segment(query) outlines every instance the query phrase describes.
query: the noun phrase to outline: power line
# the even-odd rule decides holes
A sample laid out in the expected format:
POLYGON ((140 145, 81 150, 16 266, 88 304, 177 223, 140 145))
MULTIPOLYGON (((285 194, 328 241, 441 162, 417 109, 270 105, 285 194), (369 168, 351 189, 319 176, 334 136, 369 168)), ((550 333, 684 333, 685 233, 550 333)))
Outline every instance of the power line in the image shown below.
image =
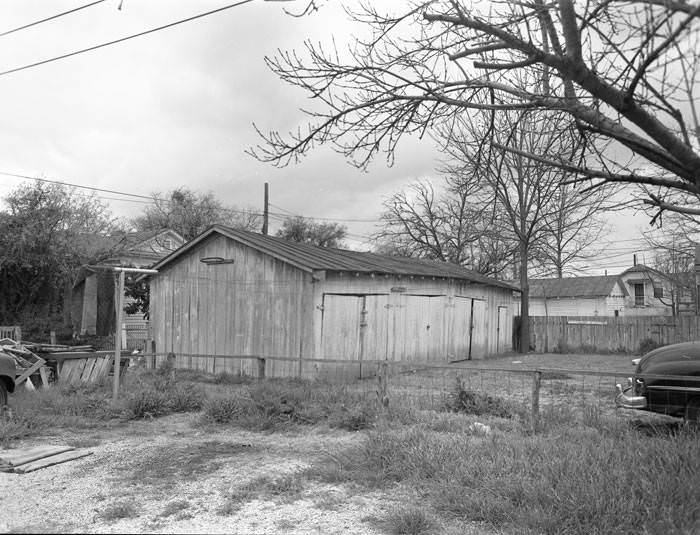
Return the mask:
POLYGON ((50 21, 81 10, 88 8, 101 3, 105 2, 107 0, 97 0, 92 2, 75 8, 40 20, 18 27, 8 30, 4 32, 0 33, 0 37, 8 35, 21 30, 25 29, 50 21))
POLYGON ((241 0, 238 2, 231 4, 206 12, 157 27, 111 41, 103 43, 54 57, 0 72, 0 76, 11 74, 20 71, 60 60, 123 42, 132 39, 150 34, 201 18, 252 2, 254 0, 241 0))
POLYGON ((17 178, 40 181, 41 182, 57 184, 86 189, 94 191, 120 195, 142 199, 146 199, 153 202, 153 197, 130 193, 129 193, 83 185, 75 184, 63 181, 36 177, 25 175, 0 171, 0 175, 9 176, 17 178))

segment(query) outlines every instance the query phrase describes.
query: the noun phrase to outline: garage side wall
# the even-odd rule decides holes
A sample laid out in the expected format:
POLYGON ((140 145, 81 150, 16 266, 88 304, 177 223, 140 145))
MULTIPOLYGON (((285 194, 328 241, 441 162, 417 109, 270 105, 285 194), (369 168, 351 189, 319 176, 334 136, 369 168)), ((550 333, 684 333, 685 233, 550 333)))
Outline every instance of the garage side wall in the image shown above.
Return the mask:
POLYGON ((512 350, 513 291, 503 288, 441 278, 374 275, 328 272, 324 279, 315 283, 313 304, 315 352, 318 358, 333 359, 419 361, 442 363, 470 358, 477 359, 512 350))
MULTIPOLYGON (((176 353, 178 366, 209 371, 256 374, 257 362, 249 360, 234 360, 214 357, 214 355, 251 355, 274 356, 298 359, 311 345, 311 275, 293 266, 222 236, 214 235, 169 264, 151 280, 151 320, 157 353, 176 353), (207 256, 233 259, 233 263, 208 265, 199 261, 207 256), (210 355, 206 358, 189 356, 193 354, 210 355)), ((266 374, 274 376, 294 376, 298 374, 299 362, 267 361, 266 374)))

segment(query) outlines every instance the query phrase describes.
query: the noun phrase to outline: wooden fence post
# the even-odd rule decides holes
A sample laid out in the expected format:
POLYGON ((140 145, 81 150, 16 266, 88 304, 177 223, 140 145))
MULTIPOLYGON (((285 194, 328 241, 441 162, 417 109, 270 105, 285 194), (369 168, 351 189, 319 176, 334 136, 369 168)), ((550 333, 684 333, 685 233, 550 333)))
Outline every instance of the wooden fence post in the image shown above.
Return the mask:
POLYGON ((56 345, 56 332, 52 330, 51 332, 50 330, 50 344, 52 345, 56 345))
POLYGON ((257 357, 258 369, 258 381, 263 381, 265 378, 265 374, 266 362, 265 358, 261 357, 257 357))
POLYGON ((380 405, 380 407, 388 408, 389 400, 387 388, 388 378, 388 366, 386 362, 382 362, 378 364, 377 381, 377 390, 378 402, 380 405))
POLYGON ((540 390, 541 384, 542 372, 536 370, 533 374, 532 396, 531 413, 531 417, 532 431, 537 432, 539 425, 539 400, 540 390))

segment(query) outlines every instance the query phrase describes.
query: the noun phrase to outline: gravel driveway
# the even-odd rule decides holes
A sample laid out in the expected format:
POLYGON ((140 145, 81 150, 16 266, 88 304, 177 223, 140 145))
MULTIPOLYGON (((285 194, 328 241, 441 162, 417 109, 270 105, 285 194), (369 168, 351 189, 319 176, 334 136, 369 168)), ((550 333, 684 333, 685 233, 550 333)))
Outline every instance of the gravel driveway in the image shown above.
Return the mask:
POLYGON ((361 439, 362 434, 317 428, 305 428, 283 433, 256 433, 233 429, 202 429, 196 425, 196 416, 179 414, 151 421, 138 421, 107 430, 89 430, 33 439, 12 446, 16 447, 49 444, 67 444, 94 451, 89 457, 23 475, 0 473, 0 486, 3 490, 0 500, 0 532, 178 533, 338 533, 367 534, 380 533, 377 522, 391 502, 387 497, 314 482, 293 476, 327 451, 347 446, 361 439))

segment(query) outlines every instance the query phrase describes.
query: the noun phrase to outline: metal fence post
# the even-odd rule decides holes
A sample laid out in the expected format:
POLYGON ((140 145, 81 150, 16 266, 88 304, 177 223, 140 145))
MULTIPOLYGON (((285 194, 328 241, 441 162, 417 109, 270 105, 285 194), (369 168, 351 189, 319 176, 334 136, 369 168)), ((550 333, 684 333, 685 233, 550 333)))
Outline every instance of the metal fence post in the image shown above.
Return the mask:
POLYGON ((532 431, 537 432, 539 425, 539 402, 540 390, 541 384, 542 372, 536 370, 533 374, 532 395, 531 413, 531 417, 532 431))

